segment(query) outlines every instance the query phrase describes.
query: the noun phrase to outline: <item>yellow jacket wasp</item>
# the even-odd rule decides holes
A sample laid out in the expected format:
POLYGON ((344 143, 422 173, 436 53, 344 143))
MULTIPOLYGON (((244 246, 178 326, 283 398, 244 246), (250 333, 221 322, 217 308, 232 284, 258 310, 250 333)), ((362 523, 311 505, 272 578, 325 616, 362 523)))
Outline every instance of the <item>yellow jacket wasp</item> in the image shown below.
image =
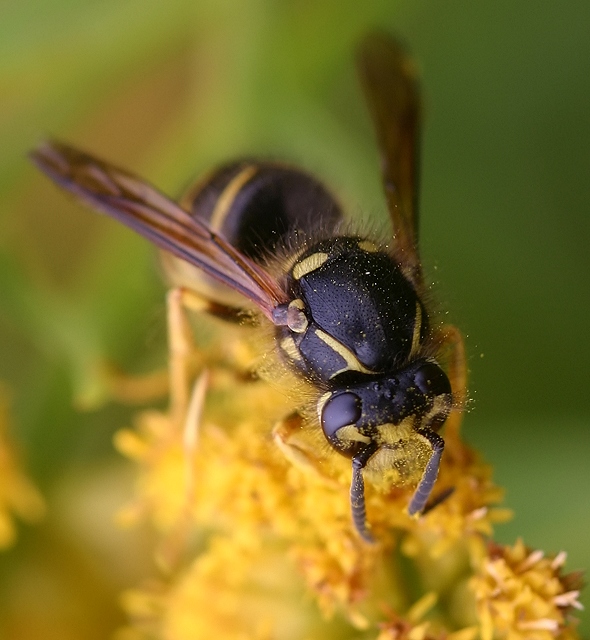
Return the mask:
MULTIPOLYGON (((394 236, 390 245, 362 235, 339 233, 343 213, 332 197, 314 178, 297 169, 271 162, 242 160, 221 167, 187 194, 179 205, 133 175, 59 142, 47 142, 32 153, 33 162, 50 178, 94 208, 115 217, 170 254, 167 263, 177 273, 188 263, 249 301, 274 329, 276 349, 285 365, 308 382, 314 390, 314 428, 320 429, 331 447, 352 461, 350 498, 354 527, 366 541, 373 540, 366 525, 364 476, 396 471, 400 478, 408 477, 408 463, 416 464, 412 442, 429 451, 407 511, 412 515, 423 512, 436 480, 445 443, 438 433, 453 408, 458 408, 463 397, 465 372, 460 335, 453 327, 435 327, 424 304, 425 286, 418 252, 417 175, 420 108, 418 87, 412 64, 398 43, 384 34, 373 33, 360 44, 357 68, 375 127, 382 163, 382 178, 394 236), (277 252, 287 256, 278 276, 266 265, 277 252), (439 361, 443 350, 450 346, 454 352, 446 372, 439 361)), ((238 311, 233 303, 212 298, 210 307, 234 317, 238 311)))

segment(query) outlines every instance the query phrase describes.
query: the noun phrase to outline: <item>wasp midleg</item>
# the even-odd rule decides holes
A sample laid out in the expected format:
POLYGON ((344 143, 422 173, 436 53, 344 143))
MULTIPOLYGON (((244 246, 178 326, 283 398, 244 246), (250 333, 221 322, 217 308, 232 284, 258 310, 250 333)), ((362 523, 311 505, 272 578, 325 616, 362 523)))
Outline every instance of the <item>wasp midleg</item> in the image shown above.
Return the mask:
MULTIPOLYGON (((315 178, 299 170, 280 163, 267 161, 241 160, 222 166, 191 186, 181 199, 180 204, 195 217, 204 221, 250 258, 261 264, 277 261, 277 253, 289 252, 293 235, 308 239, 321 228, 325 234, 338 223, 341 215, 339 207, 333 198, 315 178)), ((228 287, 223 287, 197 269, 167 253, 162 253, 163 267, 173 287, 167 295, 167 313, 169 354, 170 398, 171 412, 176 424, 182 423, 190 401, 189 394, 190 380, 194 373, 191 360, 195 352, 195 345, 189 320, 186 313, 205 313, 229 322, 247 324, 249 320, 248 312, 244 308, 244 300, 228 287)), ((247 364, 233 363, 239 368, 247 364)))
POLYGON ((445 424, 445 440, 449 443, 459 441, 459 430, 467 402, 467 390, 468 370, 464 339, 458 328, 453 325, 444 325, 439 332, 441 337, 439 342, 441 351, 447 350, 447 373, 453 392, 453 405, 445 424))

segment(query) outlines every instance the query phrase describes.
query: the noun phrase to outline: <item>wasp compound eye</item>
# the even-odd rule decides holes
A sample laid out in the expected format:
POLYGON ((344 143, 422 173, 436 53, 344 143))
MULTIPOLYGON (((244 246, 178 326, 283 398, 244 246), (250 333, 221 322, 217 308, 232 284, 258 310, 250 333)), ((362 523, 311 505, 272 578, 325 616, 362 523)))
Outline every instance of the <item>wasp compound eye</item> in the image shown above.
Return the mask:
POLYGON ((425 363, 414 373, 414 382, 419 391, 428 396, 444 394, 451 394, 451 389, 448 378, 444 372, 437 364, 431 363, 425 363))
POLYGON ((434 363, 428 362, 424 364, 415 372, 413 377, 416 388, 422 393, 424 398, 428 400, 424 417, 423 425, 436 431, 442 426, 448 416, 452 403, 452 390, 448 377, 440 367, 434 363))
POLYGON ((360 420, 362 413, 362 405, 361 400, 356 394, 349 392, 345 392, 333 396, 328 399, 321 412, 321 424, 324 434, 329 441, 340 450, 342 446, 341 440, 337 437, 337 432, 345 426, 354 426, 360 420))

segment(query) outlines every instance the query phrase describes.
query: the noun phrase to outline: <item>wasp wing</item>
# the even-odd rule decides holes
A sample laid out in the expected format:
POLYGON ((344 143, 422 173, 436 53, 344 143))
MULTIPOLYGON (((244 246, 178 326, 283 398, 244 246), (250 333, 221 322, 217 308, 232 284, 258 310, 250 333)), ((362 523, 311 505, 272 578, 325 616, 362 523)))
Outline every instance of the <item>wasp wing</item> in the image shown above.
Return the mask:
POLYGON ((418 144, 420 121, 420 97, 416 71, 411 59, 400 44, 385 33, 373 32, 362 41, 358 50, 358 71, 373 122, 381 155, 381 167, 383 183, 395 239, 404 261, 414 277, 421 281, 422 276, 418 252, 418 210, 417 205, 418 169, 418 144))
POLYGON ((266 271, 241 253, 203 222, 188 213, 149 184, 118 168, 67 145, 53 141, 45 143, 32 152, 31 157, 36 166, 55 182, 94 208, 115 218, 145 237, 159 247, 194 265, 252 301, 272 322, 273 312, 277 305, 285 301, 285 295, 276 282, 266 271))

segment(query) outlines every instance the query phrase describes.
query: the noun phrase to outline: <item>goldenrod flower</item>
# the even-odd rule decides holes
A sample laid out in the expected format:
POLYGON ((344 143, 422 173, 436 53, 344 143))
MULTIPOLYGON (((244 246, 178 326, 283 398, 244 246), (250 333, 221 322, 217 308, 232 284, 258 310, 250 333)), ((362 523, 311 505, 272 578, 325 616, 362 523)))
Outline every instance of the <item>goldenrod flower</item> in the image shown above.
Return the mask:
POLYGON ((442 502, 420 518, 411 518, 405 510, 412 487, 367 484, 367 515, 378 544, 368 545, 356 535, 350 520, 348 495, 350 479, 349 462, 329 450, 314 432, 280 419, 296 407, 276 384, 236 373, 211 355, 200 359, 206 366, 181 423, 162 411, 140 413, 135 429, 122 430, 115 439, 119 449, 139 464, 137 500, 120 515, 129 522, 143 514, 151 520, 161 537, 154 554, 162 573, 157 580, 124 596, 124 604, 135 623, 121 637, 175 640, 218 637, 224 640, 350 637, 355 630, 377 640, 490 640, 496 635, 514 640, 543 640, 550 637, 576 637, 564 614, 577 604, 577 591, 555 577, 563 557, 548 561, 526 551, 521 543, 506 551, 485 542, 493 533, 493 525, 510 517, 510 512, 498 507, 504 493, 492 481, 492 469, 459 438, 458 415, 453 416, 447 438, 448 445, 437 486, 442 502))
POLYGON ((472 578, 472 586, 477 598, 477 605, 482 627, 482 640, 490 640, 494 637, 505 637, 511 640, 551 640, 555 638, 576 638, 569 616, 572 609, 582 609, 579 599, 582 578, 579 573, 560 575, 567 555, 562 552, 553 557, 545 557, 542 551, 528 549, 520 539, 513 547, 489 544, 487 554, 480 563, 477 574, 472 578))

